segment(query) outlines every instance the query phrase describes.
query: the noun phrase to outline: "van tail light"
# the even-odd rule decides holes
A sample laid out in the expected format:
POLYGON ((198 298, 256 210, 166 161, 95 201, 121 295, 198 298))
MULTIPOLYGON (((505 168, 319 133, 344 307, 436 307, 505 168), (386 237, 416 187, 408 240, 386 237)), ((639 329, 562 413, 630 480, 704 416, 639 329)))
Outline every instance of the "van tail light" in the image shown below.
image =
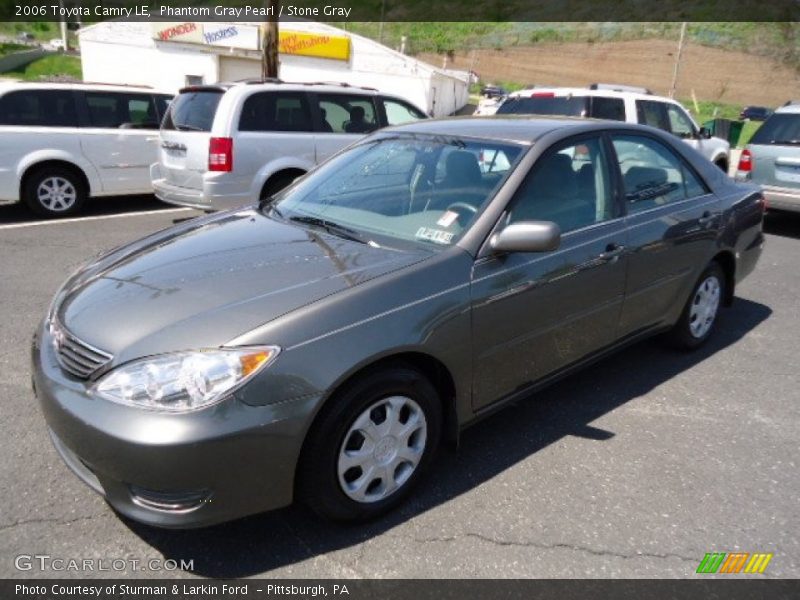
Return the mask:
POLYGON ((208 171, 225 172, 231 172, 233 167, 233 142, 232 138, 211 137, 209 142, 208 171))
POLYGON ((751 173, 753 165, 752 162, 753 157, 750 150, 746 149, 742 151, 737 169, 739 172, 746 173, 751 173))

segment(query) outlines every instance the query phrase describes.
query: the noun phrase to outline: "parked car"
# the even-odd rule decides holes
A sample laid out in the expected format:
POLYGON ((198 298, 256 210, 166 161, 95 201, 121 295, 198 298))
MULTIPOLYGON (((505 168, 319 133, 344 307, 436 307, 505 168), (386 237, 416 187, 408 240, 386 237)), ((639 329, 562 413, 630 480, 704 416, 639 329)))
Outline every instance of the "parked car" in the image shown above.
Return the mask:
POLYGON ((16 39, 20 41, 27 42, 34 41, 35 37, 32 33, 23 31, 17 34, 16 39))
POLYGON ((505 97, 508 93, 505 89, 499 86, 491 84, 487 84, 480 89, 480 94, 486 98, 498 98, 505 97))
POLYGON ((427 118, 424 112, 403 99, 380 93, 372 89, 332 84, 295 84, 261 81, 187 87, 179 92, 162 126, 160 160, 152 166, 151 181, 157 197, 168 203, 203 209, 222 209, 254 202, 275 193, 344 147, 377 128, 427 118))
POLYGON ((759 106, 746 106, 740 113, 739 118, 740 120, 763 121, 767 119, 771 115, 773 111, 767 107, 759 106))
POLYGON ((741 155, 737 170, 736 178, 741 181, 754 183, 761 186, 770 208, 800 212, 800 103, 790 103, 776 110, 755 133, 741 155))
POLYGON ((375 133, 343 151, 277 195, 257 205, 196 218, 109 252, 72 275, 57 293, 33 344, 33 382, 56 448, 72 470, 125 516, 165 528, 201 526, 283 506, 298 498, 332 519, 369 519, 393 507, 406 497, 430 464, 441 439, 455 440, 463 427, 622 346, 664 331, 680 348, 695 349, 708 340, 717 324, 719 308, 732 302, 737 284, 754 269, 762 248, 763 199, 757 187, 734 182, 686 144, 652 127, 596 121, 489 117, 421 121, 375 133), (495 165, 481 170, 479 157, 495 165))
POLYGON ((89 196, 103 196, 152 193, 148 168, 157 155, 157 129, 171 97, 147 88, 90 84, 0 83, 0 205, 23 200, 31 210, 45 217, 65 216, 78 213, 89 196))
POLYGON ((505 99, 505 96, 485 96, 480 99, 473 116, 486 116, 495 114, 498 108, 505 99))
POLYGON ((669 98, 656 96, 644 88, 611 84, 594 84, 588 88, 535 88, 512 93, 497 109, 496 114, 528 114, 588 117, 649 125, 671 133, 682 139, 727 174, 730 162, 730 144, 725 140, 712 136, 708 130, 699 126, 680 103, 669 98))
POLYGON ((46 43, 46 48, 53 51, 65 51, 66 47, 64 40, 60 38, 53 38, 46 43))

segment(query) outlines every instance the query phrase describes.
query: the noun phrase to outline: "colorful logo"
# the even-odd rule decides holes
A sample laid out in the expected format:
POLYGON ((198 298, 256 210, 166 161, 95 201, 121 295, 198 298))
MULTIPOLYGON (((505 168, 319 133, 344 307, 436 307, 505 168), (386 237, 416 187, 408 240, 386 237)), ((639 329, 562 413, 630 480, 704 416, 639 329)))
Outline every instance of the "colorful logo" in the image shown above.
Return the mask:
POLYGON ((773 553, 706 553, 703 559, 696 570, 697 573, 708 574, 720 573, 725 574, 752 573, 764 573, 767 566, 773 557, 773 553))

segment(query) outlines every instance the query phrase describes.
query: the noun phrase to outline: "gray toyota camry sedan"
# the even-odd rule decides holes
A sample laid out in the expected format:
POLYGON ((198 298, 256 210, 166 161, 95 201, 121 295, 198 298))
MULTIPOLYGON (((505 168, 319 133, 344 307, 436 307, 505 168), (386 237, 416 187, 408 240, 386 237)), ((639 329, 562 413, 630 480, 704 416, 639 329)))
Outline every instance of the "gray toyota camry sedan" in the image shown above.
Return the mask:
POLYGON ((64 283, 33 340, 34 383, 54 444, 68 466, 123 515, 163 528, 203 526, 287 505, 297 498, 333 520, 363 520, 381 514, 406 498, 431 463, 438 446, 487 413, 628 344, 661 332, 684 350, 700 346, 713 333, 720 307, 732 303, 737 283, 753 270, 762 248, 763 197, 757 187, 736 183, 679 139, 652 128, 613 122, 505 117, 424 121, 381 131, 349 147, 282 192, 258 205, 194 219, 114 250, 84 266, 64 283))

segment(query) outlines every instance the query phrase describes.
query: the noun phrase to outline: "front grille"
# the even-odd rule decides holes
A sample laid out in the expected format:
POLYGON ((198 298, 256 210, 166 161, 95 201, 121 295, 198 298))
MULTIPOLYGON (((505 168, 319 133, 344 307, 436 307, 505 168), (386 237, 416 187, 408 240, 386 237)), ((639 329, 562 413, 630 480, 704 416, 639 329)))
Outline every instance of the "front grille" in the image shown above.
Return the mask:
POLYGON ((79 378, 86 379, 112 359, 112 355, 96 348, 80 340, 70 333, 59 322, 54 322, 51 326, 51 331, 59 362, 63 369, 69 373, 79 378))

